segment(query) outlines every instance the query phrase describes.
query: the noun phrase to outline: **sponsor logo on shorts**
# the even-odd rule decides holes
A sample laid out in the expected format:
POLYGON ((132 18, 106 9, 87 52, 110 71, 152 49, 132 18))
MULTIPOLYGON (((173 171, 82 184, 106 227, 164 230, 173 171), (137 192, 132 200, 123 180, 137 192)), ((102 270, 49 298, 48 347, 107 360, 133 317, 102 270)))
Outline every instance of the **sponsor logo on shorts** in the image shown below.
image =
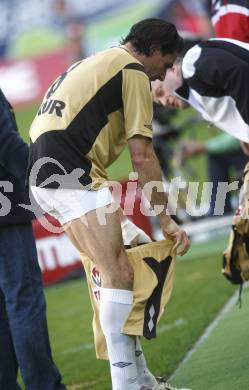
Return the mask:
POLYGON ((101 297, 100 296, 100 289, 98 288, 92 288, 93 295, 94 299, 98 304, 99 302, 101 297))
POLYGON ((96 286, 101 287, 101 277, 100 273, 95 266, 94 266, 91 271, 91 277, 93 282, 96 286))

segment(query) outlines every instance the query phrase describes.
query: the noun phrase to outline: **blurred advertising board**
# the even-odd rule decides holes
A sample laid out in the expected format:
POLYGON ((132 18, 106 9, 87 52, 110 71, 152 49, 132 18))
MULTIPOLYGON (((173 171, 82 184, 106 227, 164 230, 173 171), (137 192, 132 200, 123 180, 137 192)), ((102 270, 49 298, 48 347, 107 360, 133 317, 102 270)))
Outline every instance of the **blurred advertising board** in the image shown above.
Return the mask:
POLYGON ((20 104, 29 104, 40 101, 49 85, 74 62, 97 51, 119 43, 120 37, 125 36, 131 25, 140 19, 157 14, 164 0, 135 0, 97 0, 93 2, 89 0, 42 0, 1 0, 0 5, 0 87, 14 107, 20 104), (73 60, 70 56, 71 45, 77 31, 80 35, 80 41, 82 56, 73 60), (60 8, 62 4, 68 5, 65 9, 60 8))
POLYGON ((140 19, 158 14, 163 5, 170 1, 160 0, 136 0, 136 3, 132 0, 44 0, 0 0, 0 57, 11 58, 21 57, 61 48, 65 43, 68 31, 67 29, 70 24, 79 23, 86 28, 86 44, 88 48, 100 50, 103 43, 106 48, 106 41, 116 41, 125 33, 132 24, 140 19), (100 42, 96 45, 96 41, 100 42))
POLYGON ((159 17, 164 18, 174 23, 181 29, 190 29, 195 35, 203 27, 203 23, 199 23, 206 11, 203 5, 206 0, 147 0, 50 0, 0 0, 0 85, 7 97, 14 106, 20 104, 28 104, 41 99, 51 82, 74 62, 84 57, 111 46, 118 45, 121 38, 125 36, 133 24, 142 19, 150 17, 159 17), (75 52, 70 54, 70 50, 75 52))
POLYGON ((58 75, 66 70, 67 66, 64 52, 60 51, 35 58, 29 58, 21 60, 9 60, 4 62, 0 62, 0 86, 11 103, 15 107, 20 104, 30 104, 40 100, 49 86, 58 76, 58 75))

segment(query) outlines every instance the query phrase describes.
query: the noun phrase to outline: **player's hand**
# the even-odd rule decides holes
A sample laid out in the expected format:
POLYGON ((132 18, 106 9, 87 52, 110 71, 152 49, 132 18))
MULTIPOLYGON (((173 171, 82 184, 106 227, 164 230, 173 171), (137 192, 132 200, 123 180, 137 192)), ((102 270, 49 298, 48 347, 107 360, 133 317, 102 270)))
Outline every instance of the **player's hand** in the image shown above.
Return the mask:
POLYGON ((185 231, 180 227, 177 224, 172 218, 168 217, 169 218, 164 219, 162 223, 160 220, 162 230, 165 237, 166 238, 170 237, 174 240, 175 244, 172 250, 176 250, 177 255, 183 256, 188 251, 190 244, 189 238, 188 237, 185 231))
POLYGON ((141 229, 137 226, 130 220, 126 218, 121 222, 122 233, 124 245, 134 247, 138 245, 139 244, 147 243, 152 241, 150 237, 141 229))

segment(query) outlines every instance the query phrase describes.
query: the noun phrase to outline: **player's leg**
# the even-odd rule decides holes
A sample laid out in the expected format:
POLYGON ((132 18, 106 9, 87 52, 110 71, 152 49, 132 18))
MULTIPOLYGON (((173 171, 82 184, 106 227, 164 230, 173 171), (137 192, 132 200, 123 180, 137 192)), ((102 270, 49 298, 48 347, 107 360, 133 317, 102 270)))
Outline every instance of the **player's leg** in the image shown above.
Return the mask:
POLYGON ((93 210, 84 215, 84 219, 87 223, 82 222, 81 218, 78 218, 70 222, 70 223, 65 230, 68 236, 81 252, 84 252, 95 263, 101 274, 102 280, 102 287, 107 288, 115 288, 127 290, 132 290, 133 286, 133 270, 128 260, 122 241, 122 235, 119 214, 116 212, 106 214, 106 224, 102 225, 100 224, 96 210, 93 210))
POLYGON ((136 344, 135 348, 136 362, 138 374, 138 381, 141 386, 146 386, 150 388, 153 388, 157 383, 157 381, 153 374, 150 371, 147 366, 146 360, 142 348, 140 341, 140 337, 136 336, 136 344))
POLYGON ((110 364, 113 390, 140 390, 137 380, 137 372, 135 356, 135 337, 133 337, 121 334, 122 327, 128 316, 132 306, 133 300, 133 294, 132 290, 133 282, 133 271, 130 265, 122 243, 122 236, 119 216, 118 212, 110 213, 106 215, 106 224, 100 226, 97 211, 93 210, 84 215, 87 225, 79 218, 70 222, 66 229, 68 235, 81 251, 85 253, 94 261, 100 272, 102 277, 102 283, 100 307, 100 322, 106 339, 110 364))

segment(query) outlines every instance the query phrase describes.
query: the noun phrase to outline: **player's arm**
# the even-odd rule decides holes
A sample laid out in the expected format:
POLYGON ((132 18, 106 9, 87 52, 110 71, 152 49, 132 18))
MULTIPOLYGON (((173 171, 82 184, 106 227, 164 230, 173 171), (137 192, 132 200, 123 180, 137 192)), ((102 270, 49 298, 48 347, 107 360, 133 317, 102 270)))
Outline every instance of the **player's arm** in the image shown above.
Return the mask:
POLYGON ((167 213, 167 196, 163 188, 161 172, 160 166, 152 145, 152 115, 153 117, 152 99, 149 80, 145 74, 142 66, 135 69, 131 67, 124 70, 123 75, 123 101, 126 136, 130 152, 132 162, 134 170, 138 173, 138 180, 152 206, 162 206, 162 210, 158 215, 159 221, 163 232, 166 237, 171 236, 175 241, 175 248, 178 248, 178 254, 183 255, 188 249, 189 245, 189 241, 186 234, 173 220, 167 213), (152 181, 156 181, 158 188, 153 188, 151 194, 145 190, 149 186, 145 186, 152 181))
POLYGON ((138 181, 142 188, 144 193, 154 210, 157 210, 159 205, 160 212, 156 212, 158 216, 161 228, 165 237, 170 236, 175 240, 175 248, 178 248, 178 252, 181 256, 186 253, 189 247, 189 240, 184 230, 179 227, 167 213, 167 205, 168 199, 163 187, 160 165, 154 151, 151 140, 145 137, 135 136, 128 141, 133 167, 138 174, 138 181), (147 186, 147 183, 156 182, 151 191, 151 186, 147 186))

